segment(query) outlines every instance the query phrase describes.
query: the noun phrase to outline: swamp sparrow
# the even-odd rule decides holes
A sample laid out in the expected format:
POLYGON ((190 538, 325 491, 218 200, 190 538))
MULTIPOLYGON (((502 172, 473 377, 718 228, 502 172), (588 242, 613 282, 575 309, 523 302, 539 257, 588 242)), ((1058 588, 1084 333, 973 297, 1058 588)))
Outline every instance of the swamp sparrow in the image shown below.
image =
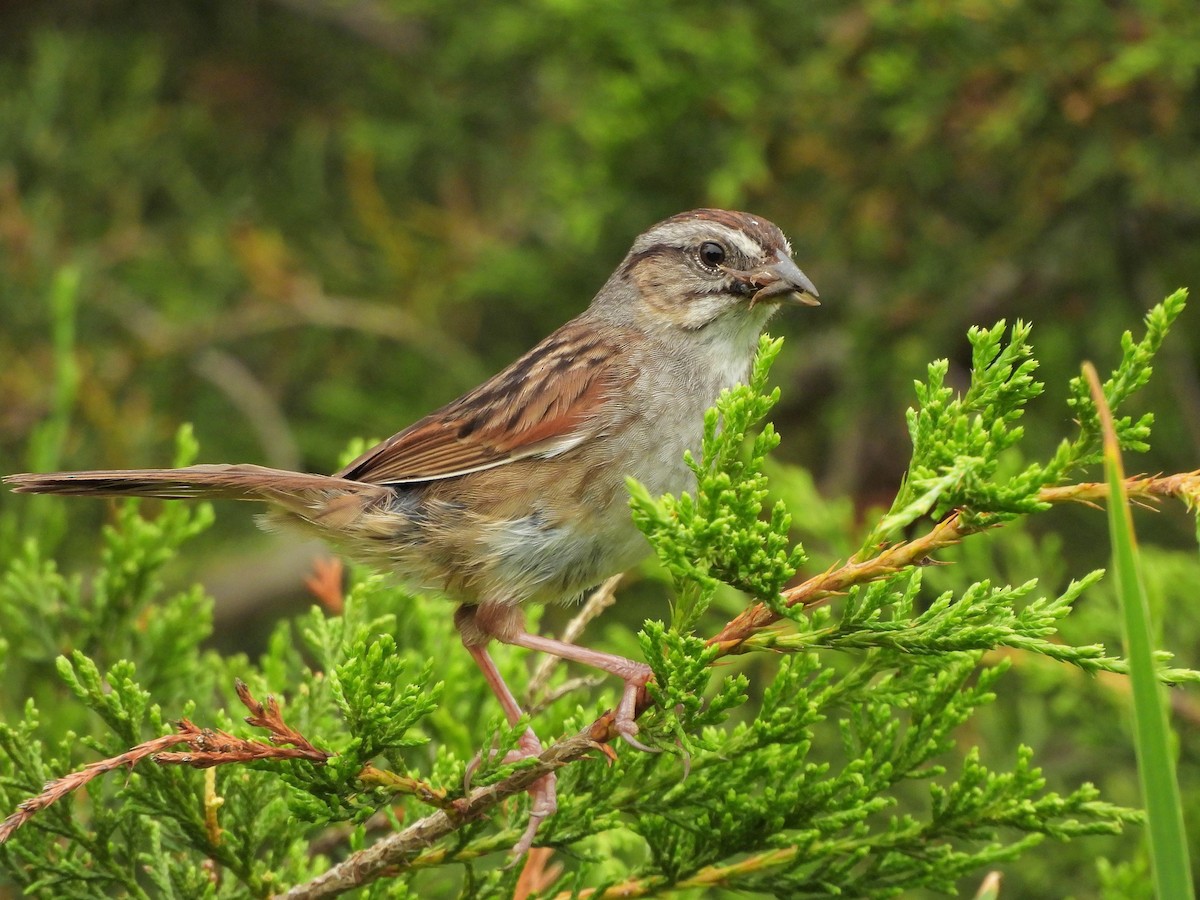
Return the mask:
MULTIPOLYGON (((695 485, 683 453, 699 448, 705 412, 722 392, 747 377, 760 333, 773 313, 787 300, 817 305, 817 290, 791 258, 789 245, 777 226, 747 213, 702 209, 670 217, 638 237, 629 253, 586 309, 492 379, 371 449, 333 476, 295 473, 252 465, 199 465, 173 470, 96 471, 14 475, 3 479, 19 492, 175 498, 222 497, 266 501, 269 523, 297 526, 323 537, 357 560, 394 572, 413 587, 440 591, 459 603, 454 623, 513 724, 523 713, 485 648, 491 638, 593 666, 624 679, 625 689, 615 716, 615 730, 636 747, 635 704, 651 673, 645 664, 526 632, 522 604, 568 601, 647 555, 650 547, 631 521, 625 478, 635 477, 652 495, 687 490, 695 485)), ((553 774, 533 785, 530 826, 515 850, 527 850, 540 821, 556 809, 553 774)), ((521 739, 519 755, 539 754, 542 747, 531 729, 521 739)))

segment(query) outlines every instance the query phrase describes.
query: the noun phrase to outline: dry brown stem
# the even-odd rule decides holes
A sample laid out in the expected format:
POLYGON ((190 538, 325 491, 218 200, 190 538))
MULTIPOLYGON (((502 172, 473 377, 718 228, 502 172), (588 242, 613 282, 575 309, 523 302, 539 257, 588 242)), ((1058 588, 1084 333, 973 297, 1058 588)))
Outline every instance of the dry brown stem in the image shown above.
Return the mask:
POLYGON ((34 815, 63 797, 81 788, 98 776, 122 767, 131 767, 140 760, 173 746, 187 742, 188 738, 181 734, 172 734, 148 741, 116 756, 89 764, 82 769, 58 779, 46 783, 41 793, 19 804, 17 811, 0 823, 0 844, 4 843, 13 833, 34 815))
MULTIPOLYGON (((783 592, 782 596, 787 607, 812 608, 857 585, 883 579, 907 568, 925 563, 934 552, 957 543, 978 529, 965 523, 958 513, 953 513, 920 537, 884 548, 874 557, 861 561, 852 561, 827 571, 783 592)), ((778 622, 781 616, 763 603, 756 603, 746 609, 708 642, 719 646, 723 655, 737 653, 746 640, 761 630, 778 622)))
MULTIPOLYGON (((979 531, 979 527, 968 523, 956 512, 938 523, 925 535, 881 549, 876 556, 860 561, 852 561, 829 570, 783 592, 782 597, 786 606, 808 609, 819 605, 855 586, 883 579, 907 568, 929 563, 933 554, 979 531)), ((1126 488, 1130 499, 1153 502, 1163 498, 1180 498, 1191 508, 1200 503, 1200 470, 1168 476, 1140 476, 1127 479, 1126 488)), ((776 623, 782 617, 764 604, 756 603, 742 612, 708 642, 719 646, 723 655, 737 653, 747 639, 759 631, 776 623)), ((1044 503, 1080 502, 1094 505, 1107 499, 1108 489, 1105 483, 1081 483, 1071 485, 1043 488, 1037 498, 1044 503)))
POLYGON ((461 823, 484 815, 505 799, 520 794, 541 777, 589 754, 600 740, 608 740, 612 733, 610 716, 606 716, 588 728, 549 747, 530 765, 518 770, 497 783, 476 788, 447 809, 437 811, 353 854, 310 881, 277 895, 278 900, 307 900, 335 896, 372 881, 386 870, 410 865, 424 850, 455 830, 461 823))
POLYGON ((116 756, 89 764, 80 770, 47 783, 41 793, 21 803, 16 811, 0 824, 0 845, 34 815, 63 797, 81 788, 97 777, 113 770, 134 765, 148 756, 161 765, 173 764, 201 768, 266 759, 303 759, 322 765, 332 754, 317 748, 283 721, 277 701, 270 695, 265 705, 255 700, 244 683, 238 680, 235 687, 239 698, 252 714, 245 719, 250 725, 268 729, 270 744, 236 737, 220 730, 200 728, 186 718, 176 722, 176 733, 149 740, 116 756), (179 745, 188 746, 186 751, 168 750, 179 745))

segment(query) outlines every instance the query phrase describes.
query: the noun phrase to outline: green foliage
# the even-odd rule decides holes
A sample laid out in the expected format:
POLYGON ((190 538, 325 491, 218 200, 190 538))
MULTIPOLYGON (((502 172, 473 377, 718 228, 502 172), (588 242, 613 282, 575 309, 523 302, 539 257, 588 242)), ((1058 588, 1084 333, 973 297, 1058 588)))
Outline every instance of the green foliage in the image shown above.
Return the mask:
POLYGON ((907 476, 890 512, 868 539, 868 547, 887 539, 917 519, 930 514, 939 518, 951 509, 986 510, 992 514, 1035 512, 1038 506, 1026 483, 1006 484, 995 477, 1003 452, 1020 442, 1025 430, 1015 424, 1024 414, 1027 403, 1041 393, 1043 386, 1031 376, 1037 365, 1029 345, 1030 326, 1018 321, 1004 343, 1004 321, 990 329, 972 328, 967 335, 972 347, 971 385, 961 398, 944 381, 949 363, 942 359, 928 366, 928 383, 915 384, 919 407, 909 410, 907 420, 914 451, 907 476))
POLYGON ((748 436, 779 400, 779 389, 767 391, 767 377, 783 343, 764 336, 760 341, 758 358, 748 384, 723 393, 715 408, 706 413, 700 464, 688 453, 687 461, 698 481, 695 496, 652 498, 637 482, 630 482, 634 520, 649 539, 673 578, 677 590, 673 628, 688 632, 708 607, 720 583, 731 585, 765 602, 774 603, 782 587, 804 562, 802 550, 791 545, 789 534, 792 519, 781 501, 773 505, 768 521, 759 519, 767 493, 767 478, 761 471, 766 455, 778 445, 780 439, 769 422, 751 438, 748 454, 742 452, 748 436))
MULTIPOLYGON (((1146 333, 1140 341, 1134 341, 1132 333, 1126 330, 1121 337, 1122 356, 1119 365, 1101 387, 1110 409, 1117 410, 1129 396, 1147 383, 1152 371, 1151 364, 1171 326, 1186 306, 1188 290, 1180 288, 1148 312, 1145 319, 1146 333)), ((1073 466, 1100 462, 1102 437, 1096 405, 1083 376, 1071 378, 1068 404, 1081 427, 1079 436, 1072 442, 1063 444, 1046 470, 1050 477, 1061 477, 1073 466)), ((1154 415, 1146 412, 1136 423, 1128 416, 1115 418, 1113 423, 1120 450, 1146 451, 1154 415)))
MULTIPOLYGON (((1102 577, 1095 571, 1039 598, 1034 578, 1008 586, 974 574, 962 588, 927 591, 939 569, 885 568, 850 589, 842 601, 807 612, 787 606, 787 581, 806 558, 790 537, 788 501, 770 501, 764 459, 779 439, 762 421, 779 397, 766 381, 780 342, 764 339, 751 384, 726 392, 708 417, 694 495, 652 498, 634 484, 631 505, 682 597, 671 627, 647 620, 638 639, 655 676, 640 736, 674 752, 651 754, 620 747, 615 761, 577 760, 558 771, 559 809, 537 833, 563 865, 545 892, 632 883, 646 896, 703 888, 809 896, 893 896, 918 890, 952 892, 986 868, 1040 857, 1039 842, 1113 839, 1141 813, 1109 801, 1090 783, 1053 787, 1028 745, 1012 740, 973 746, 969 736, 1000 702, 1012 672, 1039 658, 1063 671, 1124 673, 1127 665, 1098 642, 1063 642, 1060 630, 1102 577), (788 625, 754 629, 737 646, 754 670, 725 669, 720 646, 696 635, 722 584, 761 600, 788 625)), ((378 576, 355 575, 338 616, 317 608, 279 626, 257 662, 203 649, 212 624, 202 594, 168 589, 162 566, 212 519, 206 506, 167 505, 151 520, 132 502, 119 505, 88 590, 40 559, 33 536, 11 560, 0 593, 0 613, 15 624, 0 665, 29 698, 0 721, 0 801, 9 809, 39 792, 41 784, 171 731, 181 716, 251 738, 255 730, 235 723, 234 680, 245 679, 254 695, 283 694, 286 723, 332 755, 326 764, 277 759, 224 765, 209 786, 196 770, 141 760, 126 777, 100 777, 86 788, 86 802, 64 798, 34 815, 0 850, 2 871, 29 896, 265 896, 307 881, 368 845, 379 830, 396 832, 464 795, 464 781, 501 788, 531 763, 504 761, 527 723, 509 729, 451 633, 442 601, 400 591, 378 576)), ((904 497, 871 533, 892 533, 897 512, 930 491, 913 483, 975 466, 970 484, 947 483, 940 497, 971 498, 976 521, 994 524, 1041 510, 1044 504, 1015 505, 1013 484, 1035 468, 999 458, 1019 453, 1023 409, 1039 394, 1026 327, 972 331, 976 370, 962 398, 936 384, 936 364, 911 416, 916 452, 904 497)), ((369 888, 371 895, 511 895, 518 872, 499 864, 524 827, 529 804, 518 789, 516 801, 484 818, 457 821, 450 837, 369 888)), ((589 699, 575 686, 529 720, 542 736, 580 731, 616 698, 612 685, 589 699)), ((813 535, 854 547, 854 538, 832 536, 846 516, 817 510, 813 535)), ((1182 684, 1200 679, 1189 669, 1167 669, 1160 651, 1158 678, 1182 684)), ((784 475, 784 487, 814 504, 821 502, 803 478, 784 475)), ((513 654, 498 656, 505 675, 519 679, 513 654)), ((194 441, 184 432, 178 459, 194 456, 194 441)), ((1119 368, 1113 384, 1145 381, 1119 368)), ((1146 369, 1152 354, 1124 344, 1146 369)), ((1108 866, 1102 878, 1112 885, 1125 876, 1108 866)), ((1147 320, 1166 327, 1162 309, 1147 320)), ((560 666, 551 685, 567 684, 560 666)))
POLYGON ((748 684, 744 674, 724 678, 716 695, 706 696, 718 650, 696 637, 666 629, 661 622, 647 621, 639 637, 643 652, 655 673, 655 680, 648 688, 656 709, 646 717, 649 734, 671 738, 686 755, 701 747, 710 751, 717 749, 716 732, 706 730, 724 722, 730 710, 745 703, 748 684))
MULTIPOLYGON (((1024 416, 1028 403, 1040 395, 1044 386, 1031 377, 1038 364, 1031 354, 1029 325, 1017 322, 1005 343, 1003 321, 991 329, 972 328, 968 335, 973 350, 970 387, 961 397, 943 383, 949 366, 944 359, 929 365, 927 383, 916 383, 919 408, 908 411, 908 426, 914 450, 905 481, 890 510, 863 545, 867 551, 925 515, 942 516, 952 509, 960 509, 980 528, 1046 507, 1036 492, 1043 487, 1056 484, 1074 470, 1099 461, 1099 428, 1095 407, 1081 378, 1071 378, 1068 408, 1081 426, 1077 438, 1063 441, 1048 464, 1033 462, 1002 478, 997 477, 1006 452, 1021 442, 1025 430, 1015 423, 1024 416)), ((1187 290, 1180 289, 1147 313, 1145 337, 1136 343, 1128 330, 1121 336, 1122 358, 1103 388, 1111 408, 1117 408, 1150 379, 1151 363, 1167 332, 1186 304, 1187 290)), ((1135 422, 1128 415, 1115 420, 1117 435, 1122 450, 1146 451, 1154 414, 1146 413, 1135 422)))

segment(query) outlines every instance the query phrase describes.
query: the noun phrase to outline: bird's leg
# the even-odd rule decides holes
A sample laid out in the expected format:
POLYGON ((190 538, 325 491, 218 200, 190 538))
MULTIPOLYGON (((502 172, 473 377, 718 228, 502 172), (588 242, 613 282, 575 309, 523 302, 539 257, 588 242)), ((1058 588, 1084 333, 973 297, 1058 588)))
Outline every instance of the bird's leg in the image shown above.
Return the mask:
MULTIPOLYGON (((500 704, 510 724, 515 726, 523 716, 523 712, 486 649, 485 642, 479 641, 479 629, 474 621, 473 608, 459 607, 455 617, 466 648, 475 661, 500 704)), ((530 821, 521 838, 513 848, 514 855, 519 858, 529 850, 541 822, 557 811, 556 790, 556 775, 551 772, 536 780, 528 790, 531 800, 530 821)), ((519 748, 506 757, 505 762, 540 756, 543 748, 533 729, 528 727, 517 743, 519 748)), ((476 763, 471 763, 467 772, 468 779, 476 763)))
POLYGON ((577 645, 533 634, 520 629, 513 633, 495 635, 502 642, 552 655, 605 671, 622 679, 625 685, 621 700, 615 714, 614 726, 618 734, 633 747, 648 752, 657 751, 635 739, 639 729, 635 721, 637 701, 653 673, 649 666, 621 656, 588 649, 577 645))

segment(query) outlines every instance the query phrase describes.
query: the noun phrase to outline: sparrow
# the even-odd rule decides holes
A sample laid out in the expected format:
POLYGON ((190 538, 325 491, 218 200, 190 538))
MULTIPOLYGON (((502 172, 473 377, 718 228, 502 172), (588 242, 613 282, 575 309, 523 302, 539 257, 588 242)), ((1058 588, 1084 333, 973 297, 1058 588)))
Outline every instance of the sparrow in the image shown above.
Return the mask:
MULTIPOLYGON (((453 622, 512 725, 523 713, 487 650, 492 639, 601 669, 625 682, 613 727, 630 745, 650 750, 637 740, 636 704, 652 672, 644 663, 530 633, 524 627, 525 604, 568 602, 649 554, 651 548, 632 522, 625 479, 633 477, 653 495, 693 490, 695 482, 684 453, 700 449, 704 415, 722 391, 746 380, 762 330, 783 304, 819 305, 817 288, 793 261, 789 243, 776 225, 750 213, 701 208, 670 217, 642 233, 587 308, 487 382, 373 447, 334 475, 306 474, 251 465, 195 465, 184 468, 19 474, 2 479, 20 493, 177 498, 233 498, 266 502, 268 526, 297 528, 318 535, 355 560, 394 573, 414 589, 440 592, 458 603, 453 622)), ((539 823, 557 809, 552 773, 533 785, 530 824, 514 850, 519 854, 530 848, 539 823)), ((518 756, 540 755, 542 746, 531 728, 520 739, 518 756)))

